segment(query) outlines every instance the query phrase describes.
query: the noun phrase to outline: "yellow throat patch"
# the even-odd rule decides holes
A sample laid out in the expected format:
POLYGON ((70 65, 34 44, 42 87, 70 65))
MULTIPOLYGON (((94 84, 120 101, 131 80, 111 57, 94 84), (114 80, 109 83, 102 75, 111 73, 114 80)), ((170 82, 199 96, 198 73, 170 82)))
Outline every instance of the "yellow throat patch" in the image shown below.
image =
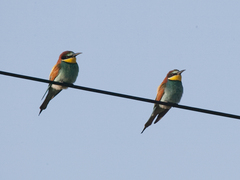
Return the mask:
POLYGON ((167 79, 171 80, 176 81, 181 81, 181 77, 182 79, 181 75, 175 75, 173 76, 167 79))
POLYGON ((76 63, 76 57, 72 57, 64 60, 61 60, 68 63, 76 63))

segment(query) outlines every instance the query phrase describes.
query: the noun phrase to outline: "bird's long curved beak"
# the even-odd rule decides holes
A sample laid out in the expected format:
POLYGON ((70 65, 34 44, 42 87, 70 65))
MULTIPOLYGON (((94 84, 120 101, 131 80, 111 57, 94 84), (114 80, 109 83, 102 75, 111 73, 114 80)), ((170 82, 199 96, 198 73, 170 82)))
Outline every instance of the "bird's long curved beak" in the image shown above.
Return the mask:
POLYGON ((73 56, 76 57, 78 55, 83 53, 81 52, 77 52, 79 53, 74 53, 73 56))
POLYGON ((185 71, 185 69, 180 71, 179 70, 178 74, 181 75, 181 73, 185 71))

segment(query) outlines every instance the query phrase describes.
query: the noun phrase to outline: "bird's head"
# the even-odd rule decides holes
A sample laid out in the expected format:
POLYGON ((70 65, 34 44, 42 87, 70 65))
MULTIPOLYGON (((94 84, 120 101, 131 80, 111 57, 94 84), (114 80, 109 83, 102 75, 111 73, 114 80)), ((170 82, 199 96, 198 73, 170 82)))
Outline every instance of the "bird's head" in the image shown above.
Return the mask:
POLYGON ((62 59, 60 60, 68 63, 76 63, 76 56, 80 54, 81 54, 81 52, 77 53, 75 53, 72 51, 64 51, 59 57, 59 59, 62 59))
POLYGON ((181 78, 181 73, 185 71, 186 70, 182 70, 180 71, 176 69, 173 70, 168 72, 170 73, 167 74, 168 80, 177 81, 181 81, 182 77, 181 78))

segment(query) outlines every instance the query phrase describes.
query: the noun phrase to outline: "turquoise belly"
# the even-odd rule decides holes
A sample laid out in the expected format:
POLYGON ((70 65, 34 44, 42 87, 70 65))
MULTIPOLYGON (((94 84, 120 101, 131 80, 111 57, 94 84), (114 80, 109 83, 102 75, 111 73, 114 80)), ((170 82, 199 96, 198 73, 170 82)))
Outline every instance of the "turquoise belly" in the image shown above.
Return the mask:
POLYGON ((55 79, 54 81, 57 81, 69 83, 73 83, 75 82, 78 75, 79 68, 77 63, 70 63, 62 62, 61 65, 61 70, 60 68, 58 76, 55 79))
POLYGON ((183 87, 181 81, 174 81, 168 80, 163 96, 161 99, 161 101, 169 102, 174 103, 179 103, 183 93, 183 87))

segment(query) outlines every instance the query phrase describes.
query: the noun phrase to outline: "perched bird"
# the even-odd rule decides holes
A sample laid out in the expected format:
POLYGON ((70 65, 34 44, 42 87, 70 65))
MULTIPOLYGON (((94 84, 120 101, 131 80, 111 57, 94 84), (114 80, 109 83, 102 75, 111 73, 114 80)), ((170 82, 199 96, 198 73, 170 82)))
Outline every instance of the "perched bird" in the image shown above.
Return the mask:
MULTIPOLYGON (((181 73, 186 70, 184 70, 180 71, 176 69, 169 71, 169 72, 163 81, 159 86, 157 90, 157 95, 155 100, 158 101, 168 102, 173 103, 179 103, 183 93, 183 88, 181 80, 181 73)), ((155 120, 154 124, 158 122, 169 110, 172 107, 168 106, 159 104, 154 104, 153 111, 150 117, 146 123, 144 128, 141 133, 143 133, 146 128, 151 125, 156 116, 157 116, 156 120, 155 120)))
MULTIPOLYGON (((63 51, 65 52, 61 53, 57 62, 56 65, 54 65, 51 71, 49 78, 49 80, 58 82, 71 83, 71 84, 75 82, 78 75, 79 69, 78 65, 76 61, 76 56, 82 53, 75 53, 71 51, 63 51)), ((39 116, 42 111, 42 110, 46 109, 48 104, 50 100, 56 96, 62 89, 67 89, 67 87, 59 85, 51 84, 49 84, 48 88, 44 95, 43 94, 43 99, 46 94, 48 91, 48 93, 44 101, 40 107, 40 109, 39 116)))

